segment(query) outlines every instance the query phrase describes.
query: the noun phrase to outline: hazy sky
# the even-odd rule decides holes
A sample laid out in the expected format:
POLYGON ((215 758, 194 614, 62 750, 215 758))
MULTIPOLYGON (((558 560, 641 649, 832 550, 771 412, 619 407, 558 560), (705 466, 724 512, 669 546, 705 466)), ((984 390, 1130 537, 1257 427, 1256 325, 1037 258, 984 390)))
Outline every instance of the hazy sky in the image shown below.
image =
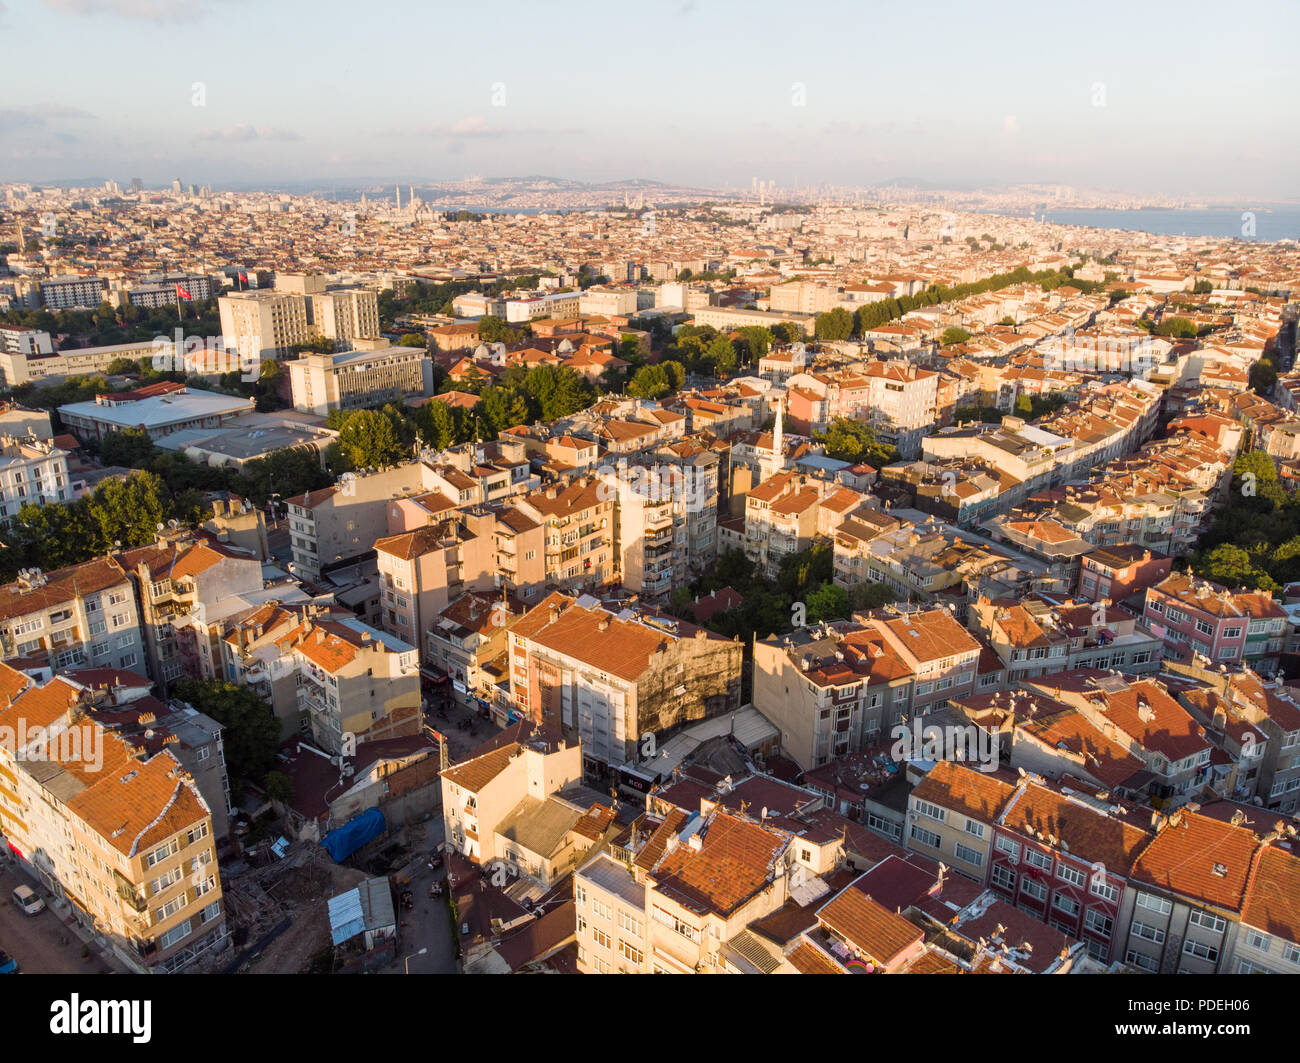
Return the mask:
POLYGON ((1300 16, 1297 0, 1160 3, 866 3, 681 0, 645 4, 574 2, 447 4, 225 0, 0 0, 0 180, 114 179, 198 183, 320 181, 389 176, 433 180, 540 174, 595 181, 637 177, 715 187, 773 178, 780 186, 827 183, 863 185, 906 176, 949 187, 1011 182, 1052 182, 1143 193, 1280 200, 1300 195, 1300 71, 1293 60, 1300 16))

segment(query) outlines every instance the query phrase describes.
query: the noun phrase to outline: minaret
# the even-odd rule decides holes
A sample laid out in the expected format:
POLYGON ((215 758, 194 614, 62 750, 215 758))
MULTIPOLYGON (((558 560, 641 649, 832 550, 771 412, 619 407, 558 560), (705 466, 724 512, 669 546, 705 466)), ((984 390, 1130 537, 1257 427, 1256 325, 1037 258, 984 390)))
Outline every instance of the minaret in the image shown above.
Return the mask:
POLYGON ((401 211, 400 185, 395 184, 396 206, 398 211, 401 211))

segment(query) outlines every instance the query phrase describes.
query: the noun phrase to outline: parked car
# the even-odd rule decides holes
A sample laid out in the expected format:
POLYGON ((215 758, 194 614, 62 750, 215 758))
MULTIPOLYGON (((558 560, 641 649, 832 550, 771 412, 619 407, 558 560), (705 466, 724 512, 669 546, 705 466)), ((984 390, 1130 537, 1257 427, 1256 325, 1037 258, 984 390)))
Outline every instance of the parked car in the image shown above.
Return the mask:
POLYGON ((32 915, 38 914, 45 909, 45 903, 29 886, 19 885, 13 889, 11 896, 13 901, 25 914, 32 915))
POLYGON ((19 970, 17 962, 1 949, 0 952, 0 975, 7 974, 18 974, 19 970))

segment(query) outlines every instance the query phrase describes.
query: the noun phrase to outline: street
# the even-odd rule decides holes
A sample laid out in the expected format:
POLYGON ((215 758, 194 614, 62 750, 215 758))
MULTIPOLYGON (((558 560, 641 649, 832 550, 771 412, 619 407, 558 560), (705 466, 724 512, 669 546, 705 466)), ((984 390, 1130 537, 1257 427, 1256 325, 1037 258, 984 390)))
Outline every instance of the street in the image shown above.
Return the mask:
POLYGON ((415 907, 412 911, 399 906, 398 917, 398 962, 381 972, 387 974, 453 974, 457 972, 456 946, 453 940, 446 892, 442 897, 429 897, 429 886, 434 880, 445 882, 445 868, 434 871, 427 869, 427 850, 412 865, 412 879, 407 887, 413 891, 415 907))
POLYGON ((35 915, 26 915, 12 903, 10 892, 19 884, 36 885, 31 880, 14 872, 11 864, 6 861, 0 868, 0 948, 18 962, 21 974, 76 974, 107 973, 107 968, 96 952, 87 960, 82 959, 82 940, 71 930, 63 925, 57 912, 48 907, 49 897, 42 888, 37 891, 47 903, 47 909, 35 915))

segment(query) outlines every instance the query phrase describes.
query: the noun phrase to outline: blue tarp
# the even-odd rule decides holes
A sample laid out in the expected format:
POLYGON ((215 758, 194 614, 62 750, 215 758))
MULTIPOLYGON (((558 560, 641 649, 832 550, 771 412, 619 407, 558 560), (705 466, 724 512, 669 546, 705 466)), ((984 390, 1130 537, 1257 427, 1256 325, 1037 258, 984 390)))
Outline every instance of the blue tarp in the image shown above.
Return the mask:
POLYGON ((329 832, 322 840, 322 844, 333 859, 338 863, 367 843, 385 832, 386 826, 382 812, 377 808, 373 807, 350 820, 341 827, 329 832))

